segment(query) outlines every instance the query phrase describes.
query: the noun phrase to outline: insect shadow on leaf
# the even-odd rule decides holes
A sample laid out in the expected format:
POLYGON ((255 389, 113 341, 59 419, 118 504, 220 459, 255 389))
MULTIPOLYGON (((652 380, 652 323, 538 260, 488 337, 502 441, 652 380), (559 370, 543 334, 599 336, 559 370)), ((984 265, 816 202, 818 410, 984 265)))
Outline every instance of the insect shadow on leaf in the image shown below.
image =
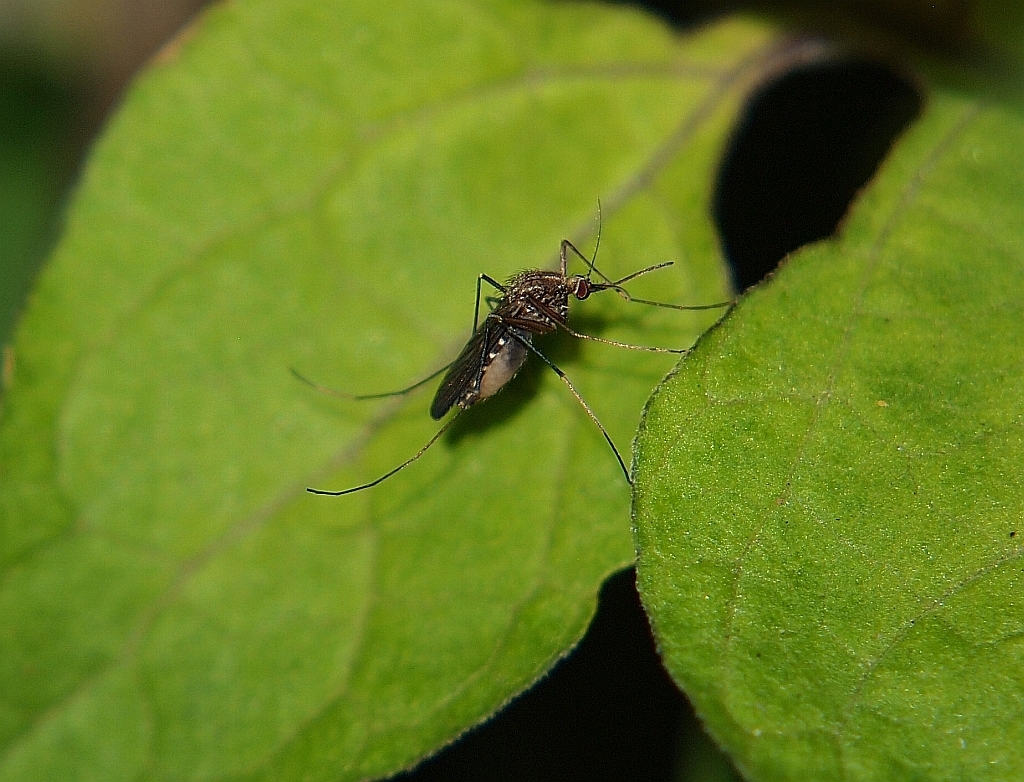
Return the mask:
POLYGON ((499 392, 513 379, 530 356, 535 355, 560 378, 602 434, 612 451, 628 483, 632 486, 632 478, 619 451, 605 428, 564 372, 533 344, 533 337, 561 330, 572 337, 628 349, 662 353, 684 354, 690 350, 633 345, 578 332, 568 325, 570 296, 582 301, 597 292, 613 290, 626 301, 679 310, 706 310, 729 307, 733 301, 702 305, 677 305, 632 297, 622 285, 641 276, 672 265, 671 261, 652 265, 613 281, 594 265, 601 238, 599 228, 593 256, 589 260, 567 238, 561 242, 559 270, 555 271, 536 269, 522 271, 502 283, 485 274, 478 275, 472 335, 456 359, 420 381, 400 390, 376 394, 352 395, 319 385, 292 369, 297 378, 318 391, 353 400, 370 400, 406 395, 445 373, 430 408, 430 415, 439 421, 454 407, 457 411, 415 454, 373 481, 349 488, 335 491, 307 488, 308 492, 320 495, 339 496, 374 487, 416 461, 450 429, 463 411, 499 392), (587 265, 586 275, 568 275, 567 268, 570 251, 587 265), (490 310, 480 321, 480 306, 484 282, 497 293, 482 298, 490 310))

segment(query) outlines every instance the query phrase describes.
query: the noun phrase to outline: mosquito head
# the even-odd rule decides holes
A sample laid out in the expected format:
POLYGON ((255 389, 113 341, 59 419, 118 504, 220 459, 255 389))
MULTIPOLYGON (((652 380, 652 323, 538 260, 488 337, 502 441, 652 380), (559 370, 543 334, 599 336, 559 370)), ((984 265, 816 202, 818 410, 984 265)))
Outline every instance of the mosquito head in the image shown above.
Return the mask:
POLYGON ((587 276, 576 275, 567 278, 570 293, 579 300, 583 300, 589 297, 591 293, 604 287, 595 284, 590 281, 587 276))

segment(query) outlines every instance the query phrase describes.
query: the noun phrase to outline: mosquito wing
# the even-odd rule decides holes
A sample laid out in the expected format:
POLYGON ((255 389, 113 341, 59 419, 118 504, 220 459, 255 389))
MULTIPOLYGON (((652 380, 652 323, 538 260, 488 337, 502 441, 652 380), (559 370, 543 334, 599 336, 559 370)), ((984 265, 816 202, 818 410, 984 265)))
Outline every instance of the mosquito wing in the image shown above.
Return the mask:
POLYGON ((429 411, 433 419, 440 420, 464 394, 466 390, 476 384, 484 360, 488 353, 486 342, 492 341, 491 335, 501 329, 493 329, 486 320, 467 342, 460 354, 450 366, 435 396, 429 411))

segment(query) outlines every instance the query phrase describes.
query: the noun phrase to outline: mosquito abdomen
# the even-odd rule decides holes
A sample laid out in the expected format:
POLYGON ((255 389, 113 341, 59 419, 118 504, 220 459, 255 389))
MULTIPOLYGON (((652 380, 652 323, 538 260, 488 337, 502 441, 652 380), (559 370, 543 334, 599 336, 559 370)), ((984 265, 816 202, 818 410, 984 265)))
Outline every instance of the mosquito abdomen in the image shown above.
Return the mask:
POLYGON ((529 334, 518 338, 509 333, 503 337, 499 343, 495 352, 490 355, 482 373, 478 389, 472 400, 460 406, 467 407, 476 402, 494 395, 504 387, 517 373, 524 363, 528 355, 528 350, 520 339, 529 339, 529 334))

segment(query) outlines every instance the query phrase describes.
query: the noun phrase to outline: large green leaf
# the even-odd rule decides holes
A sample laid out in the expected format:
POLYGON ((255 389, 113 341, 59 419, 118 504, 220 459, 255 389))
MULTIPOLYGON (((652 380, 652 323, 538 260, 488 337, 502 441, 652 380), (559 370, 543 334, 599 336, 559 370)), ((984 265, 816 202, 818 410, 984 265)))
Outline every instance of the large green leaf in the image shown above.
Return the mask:
POLYGON ((938 87, 924 116, 899 144, 835 240, 812 246, 790 258, 772 281, 751 292, 651 399, 638 438, 635 506, 641 591, 668 667, 695 703, 711 731, 752 779, 1023 779, 1024 769, 1024 493, 1024 328, 1024 119, 1019 105, 1001 105, 938 87))
MULTIPOLYGON (((744 88, 773 34, 761 27, 733 22, 681 39, 636 11, 565 4, 253 0, 217 6, 140 78, 97 146, 69 213, 66 235, 42 278, 16 338, 13 380, 0 423, 0 779, 357 779, 400 769, 464 731, 537 678, 582 635, 604 575, 632 561, 626 482, 600 434, 553 374, 530 371, 508 392, 469 414, 420 461, 376 490, 337 499, 307 496, 304 486, 344 487, 375 477, 411 454, 434 433, 427 390, 391 402, 359 403, 319 395, 290 376, 291 366, 325 384, 363 393, 403 387, 451 359, 469 333, 476 275, 550 264, 562 236, 592 237, 597 196, 605 199, 601 268, 613 275, 672 258, 681 264, 636 283, 635 293, 678 302, 720 301, 726 285, 706 207, 715 160, 744 88)), ((622 448, 628 443, 644 400, 673 359, 555 338, 543 346, 567 370, 622 448)), ((578 327, 627 342, 686 346, 710 318, 628 305, 609 294, 579 307, 578 327)))

